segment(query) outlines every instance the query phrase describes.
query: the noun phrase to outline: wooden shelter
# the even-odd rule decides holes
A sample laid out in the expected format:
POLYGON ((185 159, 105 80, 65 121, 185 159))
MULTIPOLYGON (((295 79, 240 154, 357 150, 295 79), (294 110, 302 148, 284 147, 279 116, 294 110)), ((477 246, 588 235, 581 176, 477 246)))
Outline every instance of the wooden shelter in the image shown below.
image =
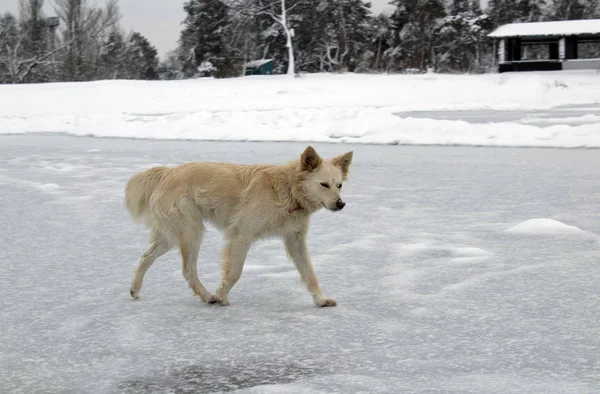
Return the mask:
POLYGON ((547 22, 514 23, 501 26, 487 36, 495 39, 495 46, 497 50, 498 72, 517 71, 570 70, 587 69, 600 69, 600 19, 590 19, 588 20, 575 20, 547 22))

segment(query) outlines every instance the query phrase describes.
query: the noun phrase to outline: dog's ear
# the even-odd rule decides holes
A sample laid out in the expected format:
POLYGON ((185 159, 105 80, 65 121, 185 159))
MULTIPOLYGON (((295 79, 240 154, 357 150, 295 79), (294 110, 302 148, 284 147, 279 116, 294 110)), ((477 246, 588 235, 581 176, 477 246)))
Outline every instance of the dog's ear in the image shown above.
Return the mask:
POLYGON ((347 179, 350 165, 351 165, 353 156, 353 150, 342 155, 335 157, 331 160, 332 164, 340 168, 342 172, 343 178, 345 180, 347 179))
POLYGON ((312 146, 308 146, 303 153, 301 157, 301 167, 303 171, 312 171, 322 164, 322 160, 315 150, 312 146))

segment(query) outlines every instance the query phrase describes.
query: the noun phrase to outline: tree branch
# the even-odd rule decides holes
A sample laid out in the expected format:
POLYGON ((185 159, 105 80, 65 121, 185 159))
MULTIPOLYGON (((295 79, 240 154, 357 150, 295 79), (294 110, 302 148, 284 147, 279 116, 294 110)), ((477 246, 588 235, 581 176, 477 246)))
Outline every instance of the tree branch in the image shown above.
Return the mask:
POLYGON ((32 72, 34 68, 40 64, 46 59, 70 45, 70 42, 60 47, 53 50, 39 57, 32 59, 24 61, 19 62, 19 67, 16 74, 19 83, 22 83, 25 78, 32 72), (28 62, 30 62, 29 66, 25 68, 26 72, 22 73, 21 74, 22 66, 28 62))
MULTIPOLYGON (((330 50, 334 48, 328 44, 325 44, 326 50, 326 54, 328 59, 330 63, 331 64, 335 65, 339 65, 339 63, 331 57, 331 55, 330 50)), ((340 49, 338 48, 337 48, 338 50, 340 49)))
POLYGON ((300 4, 303 2, 300 1, 296 3, 290 7, 286 9, 286 13, 289 12, 295 8, 300 4))
POLYGON ((276 22, 282 25, 283 25, 283 21, 273 13, 271 11, 267 11, 263 10, 262 11, 258 11, 253 14, 254 15, 265 15, 269 16, 276 22))

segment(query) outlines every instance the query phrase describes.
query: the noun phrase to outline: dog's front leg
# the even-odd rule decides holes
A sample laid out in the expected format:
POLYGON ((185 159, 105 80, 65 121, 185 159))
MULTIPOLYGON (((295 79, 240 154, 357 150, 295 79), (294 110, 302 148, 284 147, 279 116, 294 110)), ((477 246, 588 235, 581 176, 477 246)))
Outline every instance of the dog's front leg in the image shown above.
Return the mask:
POLYGON ((284 242, 287 253, 294 263, 300 274, 302 280, 307 286, 313 297, 313 299, 316 305, 322 307, 335 306, 336 302, 335 299, 329 298, 324 295, 321 290, 311 262, 306 243, 306 235, 300 231, 284 235, 284 242))
POLYGON ((218 303, 224 306, 229 306, 228 295, 232 288, 240 278, 248 251, 252 242, 239 236, 231 236, 223 251, 223 257, 222 268, 223 274, 222 281, 216 292, 215 297, 218 303))

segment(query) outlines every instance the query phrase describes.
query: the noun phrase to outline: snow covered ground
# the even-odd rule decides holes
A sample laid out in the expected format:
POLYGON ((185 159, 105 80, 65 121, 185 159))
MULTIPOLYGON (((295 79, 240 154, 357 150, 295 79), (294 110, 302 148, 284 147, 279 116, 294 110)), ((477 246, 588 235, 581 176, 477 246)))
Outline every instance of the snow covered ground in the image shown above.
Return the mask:
MULTIPOLYGON (((190 160, 229 160, 239 162, 282 162, 301 152, 305 143, 239 143, 78 138, 63 136, 18 135, 0 137, 0 239, 0 392, 7 393, 432 393, 557 393, 590 394, 600 392, 600 241, 600 157, 595 150, 572 150, 315 144, 325 156, 355 149, 350 181, 345 185, 346 209, 339 213, 320 212, 312 220, 309 245, 322 288, 339 302, 338 308, 316 309, 278 241, 261 242, 251 250, 243 277, 231 294, 231 308, 204 305, 192 295, 180 273, 178 253, 168 253, 149 270, 139 302, 129 299, 129 282, 146 242, 147 232, 131 222, 122 205, 124 183, 132 173, 155 164, 175 164, 190 160)), ((222 244, 219 233, 211 229, 205 239, 199 266, 200 276, 211 290, 219 283, 218 250, 222 244)))
POLYGON ((600 147, 600 73, 591 71, 489 74, 476 76, 424 74, 420 75, 307 75, 293 79, 279 76, 249 77, 224 80, 205 79, 167 82, 113 81, 16 86, 0 86, 0 133, 57 132, 81 135, 159 139, 282 141, 306 141, 381 144, 571 147, 600 147), (479 113, 478 122, 471 122, 473 110, 479 113), (551 116, 538 116, 540 110, 550 112, 551 116), (424 118, 422 111, 430 111, 430 116, 424 118))

